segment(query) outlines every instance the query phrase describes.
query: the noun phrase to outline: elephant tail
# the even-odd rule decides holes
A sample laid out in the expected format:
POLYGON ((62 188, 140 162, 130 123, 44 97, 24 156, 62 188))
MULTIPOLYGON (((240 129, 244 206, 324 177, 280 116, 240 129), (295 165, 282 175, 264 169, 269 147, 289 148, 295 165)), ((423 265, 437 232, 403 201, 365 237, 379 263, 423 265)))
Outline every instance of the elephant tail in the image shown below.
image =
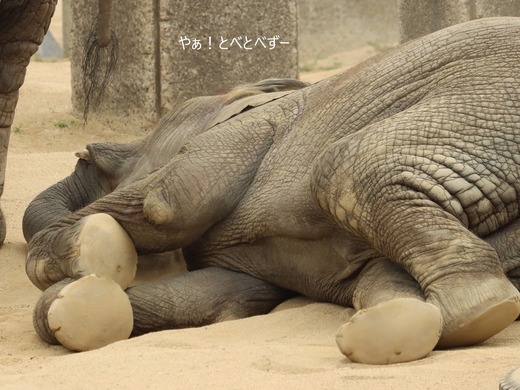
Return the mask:
POLYGON ((85 124, 87 121, 89 112, 98 108, 118 61, 118 41, 115 33, 111 30, 110 21, 112 2, 111 0, 99 0, 99 12, 97 20, 92 29, 87 39, 82 65, 83 77, 83 86, 85 99, 83 117, 85 124))

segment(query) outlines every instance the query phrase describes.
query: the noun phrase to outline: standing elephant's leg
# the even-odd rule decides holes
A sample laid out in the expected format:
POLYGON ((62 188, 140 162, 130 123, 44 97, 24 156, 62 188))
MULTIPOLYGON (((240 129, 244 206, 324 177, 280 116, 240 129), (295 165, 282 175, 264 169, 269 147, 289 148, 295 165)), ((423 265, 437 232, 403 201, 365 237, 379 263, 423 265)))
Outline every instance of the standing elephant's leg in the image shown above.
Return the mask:
MULTIPOLYGON (((56 5, 57 0, 2 0, 0 4, 0 196, 2 195, 4 186, 10 131, 18 98, 18 92, 24 81, 27 66, 31 57, 37 50, 39 45, 42 41, 47 30, 56 5)), ((4 217, 0 209, 0 244, 4 242, 6 230, 4 217)))
MULTIPOLYGON (((66 277, 76 278, 85 274, 80 270, 96 273, 96 264, 103 263, 92 258, 86 262, 78 261, 79 255, 77 249, 84 240, 101 252, 110 246, 111 235, 97 235, 91 239, 90 234, 84 234, 83 218, 93 214, 109 214, 130 237, 140 254, 163 252, 187 246, 198 238, 211 226, 223 218, 234 208, 254 176, 258 165, 272 143, 273 129, 268 122, 254 122, 248 127, 238 120, 202 134, 186 145, 172 161, 160 170, 140 181, 106 195, 82 209, 63 218, 34 235, 29 243, 26 270, 29 277, 39 288, 43 289, 66 277), (102 240, 103 245, 97 245, 98 238, 102 240)), ((120 261, 114 253, 114 261, 120 261)))
POLYGON ((357 277, 357 283, 353 298, 353 306, 357 311, 349 321, 340 328, 336 336, 336 340, 339 348, 351 361, 367 364, 385 364, 412 361, 423 357, 432 351, 438 342, 442 331, 442 317, 438 308, 424 301, 424 295, 419 285, 409 274, 396 264, 385 259, 376 259, 369 262, 363 269, 357 277))
POLYGON ((429 165, 424 167, 424 159, 416 156, 407 156, 400 151, 390 155, 387 147, 375 148, 383 136, 375 132, 374 138, 364 132, 361 136, 339 141, 323 154, 314 171, 313 191, 320 206, 346 231, 368 241, 380 252, 400 265, 416 279, 424 292, 428 302, 433 304, 441 310, 443 321, 443 332, 439 345, 444 347, 469 345, 481 342, 499 332, 515 320, 520 312, 520 295, 505 275, 495 250, 488 244, 473 234, 453 215, 462 207, 456 200, 450 199, 448 191, 432 177, 414 172, 413 164, 417 164, 431 175, 445 177, 447 169, 440 171, 429 165))

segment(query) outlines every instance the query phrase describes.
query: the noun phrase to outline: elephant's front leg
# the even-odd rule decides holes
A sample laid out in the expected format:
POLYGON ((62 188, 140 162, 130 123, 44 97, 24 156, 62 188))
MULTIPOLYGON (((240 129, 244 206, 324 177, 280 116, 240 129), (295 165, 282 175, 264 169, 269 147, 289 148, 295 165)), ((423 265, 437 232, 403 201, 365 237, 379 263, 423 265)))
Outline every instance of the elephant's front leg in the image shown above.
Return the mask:
POLYGON ((61 344, 72 351, 84 351, 99 348, 114 342, 126 339, 130 336, 133 324, 132 308, 126 294, 117 283, 110 279, 99 277, 95 275, 89 275, 79 279, 64 279, 45 290, 35 306, 33 313, 33 325, 40 338, 50 344, 61 344))
POLYGON ((91 274, 112 279, 124 289, 129 286, 134 279, 137 268, 137 253, 130 237, 114 218, 104 212, 85 216, 71 226, 50 230, 44 230, 29 243, 26 265, 26 272, 33 284, 43 290, 57 282, 67 278, 77 279, 91 274))
POLYGON ((248 275, 215 267, 211 267, 132 287, 126 290, 131 302, 134 316, 133 336, 155 331, 169 329, 203 326, 222 321, 243 318, 268 313, 279 304, 295 294, 248 275))
POLYGON ((339 349, 352 361, 367 364, 386 364, 413 361, 424 357, 430 353, 438 343, 442 330, 442 317, 438 308, 429 303, 425 302, 424 295, 419 285, 409 274, 396 264, 386 259, 377 258, 368 262, 356 278, 356 286, 353 298, 353 306, 357 311, 346 324, 341 327, 336 335, 336 339, 339 349))
POLYGON ((29 243, 26 269, 29 279, 42 290, 65 277, 76 278, 92 273, 111 277, 120 273, 131 276, 134 267, 128 257, 131 250, 127 248, 124 232, 128 235, 139 253, 159 253, 187 246, 198 238, 213 224, 226 217, 239 201, 252 179, 260 162, 272 143, 273 127, 266 121, 251 121, 247 123, 238 120, 226 122, 191 140, 165 167, 146 178, 127 187, 116 190, 78 211, 63 218, 35 234, 29 243), (113 219, 112 228, 105 232, 93 222, 99 219, 101 214, 107 220, 113 219), (129 264, 132 269, 120 270, 118 264, 129 264), (107 261, 112 272, 108 274, 103 272, 107 261), (116 235, 117 224, 123 228, 116 235))
MULTIPOLYGON (((343 229, 368 241, 381 253, 404 268, 417 280, 427 299, 441 310, 443 321, 443 331, 439 346, 445 347, 471 345, 481 342, 496 334, 515 320, 520 312, 520 295, 505 275, 496 252, 492 247, 469 231, 461 221, 476 210, 464 210, 460 200, 450 194, 447 188, 452 189, 455 182, 448 183, 436 182, 436 174, 440 179, 448 176, 446 166, 443 171, 425 164, 430 160, 406 155, 402 153, 389 154, 386 148, 374 148, 381 140, 366 137, 343 140, 333 145, 322 157, 315 169, 313 188, 318 202, 343 229), (418 164, 413 167, 406 163, 418 164), (418 173, 418 168, 426 170, 418 173)), ((452 160, 445 159, 445 164, 453 164, 452 160)), ((460 185, 463 180, 459 177, 456 183, 460 185)))
POLYGON ((132 330, 135 336, 148 332, 169 329, 203 326, 222 321, 264 314, 270 311, 276 306, 294 294, 247 275, 218 268, 207 268, 129 288, 125 294, 119 286, 111 280, 91 275, 77 280, 67 279, 55 284, 45 291, 34 310, 34 325, 37 332, 44 341, 53 344, 59 343, 72 350, 81 351, 94 349, 127 338, 132 330))

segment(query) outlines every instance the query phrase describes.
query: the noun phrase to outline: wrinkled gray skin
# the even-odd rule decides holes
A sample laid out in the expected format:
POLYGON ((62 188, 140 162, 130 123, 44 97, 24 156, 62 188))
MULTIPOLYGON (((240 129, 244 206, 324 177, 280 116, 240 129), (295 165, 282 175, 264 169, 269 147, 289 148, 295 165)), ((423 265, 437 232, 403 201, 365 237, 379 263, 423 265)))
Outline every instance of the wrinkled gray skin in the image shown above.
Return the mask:
POLYGON ((223 312, 239 317, 268 311, 294 291, 319 300, 362 309, 407 296, 437 306, 442 316, 442 335, 438 346, 460 346, 484 341, 511 323, 519 314, 519 287, 520 101, 520 20, 511 18, 481 20, 455 26, 403 45, 342 74, 285 95, 265 93, 227 103, 231 95, 193 99, 166 116, 150 137, 130 145, 92 144, 81 154, 74 173, 39 196, 29 207, 24 218, 24 231, 29 244, 27 271, 32 282, 43 290, 63 279, 80 277, 72 272, 75 259, 71 233, 85 215, 108 213, 128 232, 139 254, 158 253, 182 248, 189 272, 180 276, 127 289, 135 315, 134 333, 211 323, 227 316, 223 312), (239 113, 249 98, 258 106, 239 113), (259 104, 258 96, 274 100, 259 104))
MULTIPOLYGON (((15 108, 18 98, 18 91, 24 81, 26 68, 32 55, 36 52, 48 28, 56 4, 55 0, 26 1, 20 0, 1 0, 0 5, 0 196, 2 195, 4 187, 10 129, 13 121, 15 108)), ((0 246, 3 242, 6 234, 6 224, 3 214, 0 208, 0 246)))
MULTIPOLYGON (((48 28, 58 0, 0 0, 0 198, 3 193, 7 160, 7 153, 11 128, 18 99, 18 92, 24 82, 26 69, 31 57, 37 50, 43 39, 48 28)), ((111 32, 109 22, 111 0, 99 0, 100 17, 96 26, 96 43, 98 47, 106 47, 110 42, 111 32)), ((0 245, 4 242, 6 231, 6 224, 3 214, 0 208, 0 245)))

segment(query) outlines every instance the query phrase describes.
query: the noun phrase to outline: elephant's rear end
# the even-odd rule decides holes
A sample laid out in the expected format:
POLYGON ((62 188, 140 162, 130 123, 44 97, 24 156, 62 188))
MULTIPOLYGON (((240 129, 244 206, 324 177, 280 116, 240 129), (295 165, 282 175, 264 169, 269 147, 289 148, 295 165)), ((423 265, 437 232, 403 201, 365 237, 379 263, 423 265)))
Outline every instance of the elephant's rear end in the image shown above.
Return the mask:
MULTIPOLYGON (((467 345, 483 341, 505 327, 517 317, 520 309, 520 294, 508 280, 501 263, 501 250, 480 239, 505 229, 518 219, 520 183, 520 20, 513 17, 471 22, 444 30, 408 44, 383 57, 367 70, 376 81, 366 89, 368 95, 380 94, 352 115, 364 119, 372 112, 371 121, 330 145, 314 167, 313 191, 319 204, 342 229, 372 244, 377 251, 406 269, 420 285, 428 301, 441 309, 444 324, 440 346, 467 345)), ((511 239, 518 236, 517 228, 506 232, 511 239)), ((346 79, 345 84, 356 85, 356 81, 346 79)), ((517 247, 516 260, 520 264, 520 251, 517 247)), ((360 69, 358 80, 366 78, 360 69)))

